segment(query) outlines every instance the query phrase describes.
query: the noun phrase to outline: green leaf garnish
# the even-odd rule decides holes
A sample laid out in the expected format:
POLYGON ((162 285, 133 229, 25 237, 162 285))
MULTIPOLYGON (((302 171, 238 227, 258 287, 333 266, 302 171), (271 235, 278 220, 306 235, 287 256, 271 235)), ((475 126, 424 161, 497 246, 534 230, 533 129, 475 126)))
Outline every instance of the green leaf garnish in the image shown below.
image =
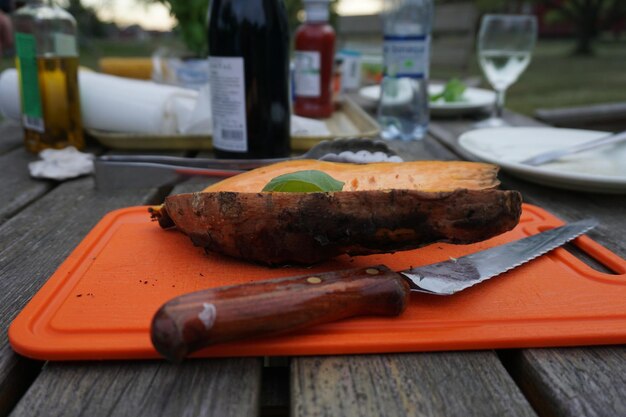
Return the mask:
POLYGON ((437 101, 443 98, 444 102, 457 102, 463 100, 463 95, 466 89, 466 86, 463 82, 456 78, 453 78, 446 83, 441 93, 430 95, 430 101, 433 102, 437 101))
POLYGON ((341 191, 345 182, 338 181, 322 171, 316 170, 306 170, 292 173, 284 174, 274 178, 263 188, 262 192, 322 192, 341 191))

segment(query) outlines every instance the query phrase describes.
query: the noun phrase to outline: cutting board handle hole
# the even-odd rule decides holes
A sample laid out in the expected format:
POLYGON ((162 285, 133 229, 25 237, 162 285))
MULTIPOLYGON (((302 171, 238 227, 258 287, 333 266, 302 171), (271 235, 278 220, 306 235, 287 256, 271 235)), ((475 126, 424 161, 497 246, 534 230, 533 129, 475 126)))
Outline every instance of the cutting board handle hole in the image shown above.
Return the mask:
POLYGON ((621 273, 612 269, 601 261, 595 258, 592 253, 589 252, 575 243, 570 242, 564 245, 563 248, 564 249, 579 260, 595 271, 610 275, 620 275, 621 273))
MULTIPOLYGON (((626 278, 626 261, 618 255, 591 239, 586 233, 572 241, 560 247, 567 252, 569 256, 564 256, 556 255, 568 264, 583 273, 579 268, 585 267, 591 270, 589 273, 595 272, 594 278, 604 281, 623 284, 622 280, 626 278)), ((539 225, 538 231, 543 232, 552 228, 546 225, 539 225)))

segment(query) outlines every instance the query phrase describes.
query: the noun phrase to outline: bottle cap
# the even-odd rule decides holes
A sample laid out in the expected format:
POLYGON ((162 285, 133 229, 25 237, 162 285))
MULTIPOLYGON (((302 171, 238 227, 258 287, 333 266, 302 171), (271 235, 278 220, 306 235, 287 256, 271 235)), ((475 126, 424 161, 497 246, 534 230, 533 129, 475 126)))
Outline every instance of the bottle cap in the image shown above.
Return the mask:
POLYGON ((304 0, 304 4, 306 13, 306 22, 327 22, 329 18, 329 6, 330 0, 304 0))

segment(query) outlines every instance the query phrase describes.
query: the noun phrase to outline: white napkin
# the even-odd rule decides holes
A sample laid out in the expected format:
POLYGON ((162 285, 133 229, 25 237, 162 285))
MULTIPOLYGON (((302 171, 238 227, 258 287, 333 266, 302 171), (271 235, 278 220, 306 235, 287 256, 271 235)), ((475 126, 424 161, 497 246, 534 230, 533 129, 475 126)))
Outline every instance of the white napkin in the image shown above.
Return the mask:
POLYGON ((192 111, 188 113, 188 117, 183 120, 181 124, 181 133, 186 134, 212 134, 212 117, 211 108, 210 87, 209 83, 199 90, 198 97, 192 111))
MULTIPOLYGON (((83 125, 87 128, 126 133, 167 134, 179 133, 179 116, 195 106, 197 95, 195 90, 157 84, 153 82, 114 76, 88 71, 79 71, 79 84, 83 125)), ((20 120, 21 106, 17 73, 15 69, 8 69, 0 74, 0 111, 8 118, 20 120)))
MULTIPOLYGON (((207 84, 200 89, 197 101, 193 111, 188 118, 184 117, 181 121, 181 133, 190 134, 212 134, 212 127, 210 85, 207 84)), ((301 117, 296 115, 291 115, 291 135, 296 136, 329 136, 330 132, 324 122, 319 120, 301 117)))
POLYGON ((378 151, 373 153, 366 150, 361 150, 356 152, 350 151, 344 151, 338 154, 329 153, 318 159, 325 161, 332 162, 355 163, 359 164, 385 162, 401 162, 405 161, 398 155, 390 156, 383 152, 378 151))
POLYGON ((84 125, 91 128, 109 131, 122 132, 174 134, 179 130, 177 109, 181 107, 192 108, 198 95, 195 90, 157 84, 151 81, 137 80, 107 75, 86 71, 81 71, 79 77, 80 83, 81 107, 84 125))
POLYGON ((17 121, 21 121, 21 100, 19 90, 17 73, 15 69, 8 69, 0 73, 0 113, 6 118, 13 119, 17 121))
POLYGON ((307 118, 295 115, 291 115, 291 132, 292 136, 329 136, 330 132, 324 122, 319 120, 307 118))
POLYGON ((35 178, 39 178, 59 180, 64 180, 92 173, 94 169, 93 163, 94 155, 80 152, 74 147, 68 147, 60 150, 54 149, 48 149, 44 150, 39 153, 40 160, 28 164, 30 175, 35 178))
MULTIPOLYGON (((155 83, 150 81, 138 80, 114 76, 88 71, 79 71, 79 84, 83 124, 85 128, 124 133, 163 134, 212 134, 210 88, 208 84, 199 91, 155 83)), ((0 111, 6 117, 19 121, 21 117, 21 105, 17 73, 15 69, 8 69, 0 74, 0 111)), ((295 136, 329 136, 330 132, 323 121, 291 115, 291 133, 295 136)))

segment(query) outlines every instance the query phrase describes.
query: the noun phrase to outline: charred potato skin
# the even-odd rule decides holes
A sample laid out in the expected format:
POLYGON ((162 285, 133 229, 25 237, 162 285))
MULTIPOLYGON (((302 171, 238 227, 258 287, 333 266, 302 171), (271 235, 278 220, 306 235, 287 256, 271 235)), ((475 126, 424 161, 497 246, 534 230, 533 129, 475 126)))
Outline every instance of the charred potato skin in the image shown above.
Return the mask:
POLYGON ((194 244, 211 251, 242 259, 270 265, 293 264, 314 264, 342 254, 363 255, 413 249, 437 242, 464 244, 482 241, 512 229, 520 220, 522 199, 518 192, 493 189, 474 190, 462 189, 444 192, 427 192, 412 190, 393 189, 383 190, 325 193, 267 193, 205 192, 175 195, 166 198, 164 206, 151 212, 162 228, 175 225, 177 229, 189 236, 194 244))

